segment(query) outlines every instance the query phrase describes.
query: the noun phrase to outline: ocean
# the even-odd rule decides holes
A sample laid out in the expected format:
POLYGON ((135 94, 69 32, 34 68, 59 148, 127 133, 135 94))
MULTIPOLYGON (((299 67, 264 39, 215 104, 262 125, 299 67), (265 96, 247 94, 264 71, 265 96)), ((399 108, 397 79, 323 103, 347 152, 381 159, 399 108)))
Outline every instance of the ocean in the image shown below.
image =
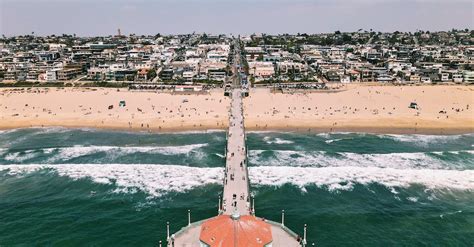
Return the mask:
MULTIPOLYGON (((176 231, 187 224, 187 209, 191 210, 192 222, 217 215, 218 197, 222 191, 225 140, 225 131, 166 133, 124 132, 86 129, 44 128, 30 128, 0 131, 0 246, 158 246, 158 241, 166 239, 166 222, 170 222, 171 232, 176 231)), ((280 221, 281 210, 285 210, 285 224, 302 236, 304 223, 308 225, 308 242, 317 246, 474 246, 474 134, 441 136, 425 135, 395 135, 344 133, 248 132, 248 141, 251 190, 255 198, 256 215, 275 221, 280 221)))

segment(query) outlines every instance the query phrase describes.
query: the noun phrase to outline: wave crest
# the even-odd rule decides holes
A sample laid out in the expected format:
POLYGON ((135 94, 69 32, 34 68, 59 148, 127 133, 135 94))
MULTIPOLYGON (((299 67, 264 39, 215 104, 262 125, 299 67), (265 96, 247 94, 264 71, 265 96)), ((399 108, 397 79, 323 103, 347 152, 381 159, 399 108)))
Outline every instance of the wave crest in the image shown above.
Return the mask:
POLYGON ((137 153, 162 154, 167 155, 174 155, 187 154, 208 145, 206 142, 201 144, 194 144, 178 146, 142 146, 138 147, 128 146, 84 146, 80 145, 69 147, 48 148, 27 150, 19 152, 13 152, 6 155, 4 159, 11 162, 20 162, 40 156, 44 154, 54 154, 47 162, 50 163, 70 159, 102 152, 106 152, 111 155, 123 155, 137 153))
POLYGON ((95 183, 108 184, 113 184, 119 188, 115 192, 133 191, 136 188, 154 197, 158 197, 169 192, 183 192, 202 185, 211 184, 218 184, 222 183, 223 175, 223 168, 198 168, 182 166, 168 165, 148 165, 100 164, 59 164, 57 165, 4 165, 0 166, 0 171, 5 170, 8 175, 17 176, 46 169, 51 169, 59 175, 69 177, 75 180, 82 179, 89 179, 95 183))
MULTIPOLYGON (((450 189, 474 191, 474 170, 459 171, 455 170, 409 169, 404 170, 390 168, 368 167, 325 167, 321 168, 307 167, 251 167, 249 173, 252 186, 280 186, 286 184, 291 184, 299 187, 304 191, 306 186, 315 185, 319 187, 326 187, 332 191, 352 189, 355 184, 367 185, 377 183, 390 188, 399 187, 408 187, 415 184, 422 185, 429 189, 450 189)), ((116 164, 99 165, 95 164, 63 164, 59 165, 0 165, 0 171, 6 171, 8 175, 17 176, 45 169, 51 169, 59 175, 69 177, 73 179, 90 179, 94 182, 99 183, 116 185, 120 191, 131 191, 138 189, 152 196, 157 197, 169 192, 183 192, 201 186, 209 184, 222 184, 223 174, 223 168, 203 168, 169 165, 148 165, 136 164, 132 165, 116 164)))
POLYGON ((378 183, 388 187, 408 187, 414 184, 419 184, 431 189, 442 189, 447 188, 472 191, 474 188, 474 170, 467 170, 463 171, 451 170, 415 169, 409 169, 403 170, 390 168, 366 167, 335 167, 313 168, 289 167, 253 167, 250 171, 252 184, 260 185, 277 186, 285 184, 292 184, 303 188, 308 185, 327 186, 329 190, 344 190, 351 189, 354 184, 360 184, 367 185, 373 183, 378 183))
POLYGON ((275 137, 277 138, 273 138, 269 136, 266 136, 262 139, 268 144, 293 144, 294 142, 290 140, 286 140, 281 138, 275 137))
POLYGON ((346 152, 334 153, 330 153, 323 151, 304 151, 282 150, 249 150, 249 160, 253 165, 264 166, 285 166, 290 165, 300 167, 337 167, 346 166, 369 167, 391 168, 402 169, 419 169, 423 168, 436 169, 466 169, 469 162, 466 162, 465 157, 461 160, 455 156, 464 153, 469 155, 468 159, 474 161, 474 150, 455 151, 443 152, 432 152, 424 153, 420 152, 412 153, 397 153, 375 154, 363 154, 346 152), (450 157, 450 160, 445 160, 438 158, 441 156, 450 157))
POLYGON ((433 144, 435 143, 440 144, 447 143, 452 141, 456 141, 464 136, 473 136, 472 134, 456 135, 427 135, 415 134, 403 135, 391 134, 387 134, 385 135, 381 135, 382 138, 387 138, 400 142, 411 143, 420 146, 428 146, 429 144, 433 144))

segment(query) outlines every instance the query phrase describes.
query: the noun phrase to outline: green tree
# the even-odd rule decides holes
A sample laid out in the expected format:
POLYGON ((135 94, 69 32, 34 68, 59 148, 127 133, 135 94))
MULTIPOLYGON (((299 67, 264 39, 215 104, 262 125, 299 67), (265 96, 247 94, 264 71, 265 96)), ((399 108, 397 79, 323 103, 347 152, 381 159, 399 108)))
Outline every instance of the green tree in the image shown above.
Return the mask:
POLYGON ((147 77, 150 81, 151 80, 157 76, 156 70, 154 69, 150 69, 147 73, 147 77))
POLYGON ((342 39, 344 43, 348 43, 352 41, 352 37, 349 35, 345 33, 344 33, 342 37, 342 39))

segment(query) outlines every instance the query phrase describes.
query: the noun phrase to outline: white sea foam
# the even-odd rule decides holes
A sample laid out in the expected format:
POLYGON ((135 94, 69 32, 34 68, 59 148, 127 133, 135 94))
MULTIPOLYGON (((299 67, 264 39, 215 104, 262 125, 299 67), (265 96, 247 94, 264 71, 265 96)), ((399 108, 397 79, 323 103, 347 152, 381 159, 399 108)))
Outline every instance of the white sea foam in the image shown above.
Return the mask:
MULTIPOLYGON (((135 153, 148 153, 155 154, 174 155, 194 153, 199 156, 199 152, 195 151, 209 144, 203 143, 201 144, 194 144, 178 146, 142 146, 138 147, 128 146, 85 146, 79 145, 70 147, 52 148, 48 148, 27 150, 20 152, 13 152, 6 155, 4 159, 11 162, 21 162, 38 156, 43 154, 54 155, 48 161, 48 163, 62 160, 66 160, 96 153, 104 152, 108 155, 123 155, 135 153)), ((0 154, 9 151, 6 149, 4 150, 0 150, 0 154)))
MULTIPOLYGON (((263 150, 249 150, 249 160, 251 164, 261 166, 285 166, 290 165, 304 167, 336 167, 347 166, 370 167, 392 168, 403 169, 407 168, 412 169, 420 169, 424 168, 437 169, 465 169, 465 162, 444 161, 433 156, 428 153, 414 152, 416 153, 398 153, 376 154, 361 154, 346 152, 333 154, 329 154, 323 151, 308 151, 276 150, 271 151, 263 150), (266 156, 265 152, 269 152, 266 156)), ((453 151, 444 153, 459 154, 459 152, 474 154, 474 150, 466 150, 464 151, 453 151)), ((437 155, 443 155, 443 153, 438 153, 437 155)))
POLYGON ((446 143, 451 141, 455 141, 463 136, 471 135, 472 134, 458 135, 422 135, 418 134, 404 135, 388 134, 386 135, 382 135, 380 136, 388 138, 401 142, 406 142, 415 144, 421 146, 427 146, 431 144, 438 143, 446 143))
POLYGON ((216 153, 214 153, 215 155, 221 158, 225 158, 226 157, 222 154, 216 153))
POLYGON ((285 140, 281 138, 273 138, 269 136, 266 136, 262 139, 268 144, 293 144, 294 142, 289 140, 285 140))
POLYGON ((328 139, 330 139, 330 135, 332 134, 328 133, 319 133, 315 135, 318 135, 316 136, 322 137, 328 139))
POLYGON ((10 129, 0 130, 0 134, 5 134, 12 133, 23 129, 19 128, 16 128, 14 129, 10 129))
POLYGON ((2 146, 10 147, 15 145, 16 144, 29 141, 32 137, 39 135, 53 133, 63 133, 71 130, 63 127, 54 127, 42 128, 34 127, 30 127, 28 128, 15 128, 17 129, 4 130, 4 132, 0 132, 0 134, 6 134, 24 130, 30 130, 27 132, 22 134, 14 139, 9 140, 8 143, 2 143, 2 146))
POLYGON ((332 135, 351 135, 364 136, 370 133, 354 132, 332 132, 328 133, 327 132, 323 133, 319 133, 315 135, 321 137, 328 139, 330 139, 332 135))
POLYGON ((0 165, 0 170, 7 170, 9 175, 21 175, 45 169, 52 169, 60 176, 64 176, 69 177, 75 180, 82 179, 89 179, 96 183, 107 184, 113 184, 118 187, 113 191, 118 192, 132 192, 138 189, 152 196, 160 196, 168 192, 182 192, 190 189, 208 184, 221 184, 223 177, 223 168, 199 168, 182 166, 166 165, 141 165, 109 164, 105 165, 91 164, 60 164, 58 165, 0 165))
POLYGON ((440 218, 444 218, 444 216, 448 216, 461 213, 464 211, 460 210, 457 210, 459 211, 449 212, 445 213, 447 214, 442 214, 441 213, 440 218))
POLYGON ((32 129, 36 129, 38 130, 34 133, 37 134, 41 134, 58 133, 63 133, 68 132, 74 130, 74 129, 63 127, 58 126, 56 127, 50 127, 44 128, 32 127, 32 129))
POLYGON ((451 170, 415 169, 400 169, 369 167, 335 167, 313 168, 291 167, 252 167, 250 171, 250 180, 252 184, 274 186, 279 186, 287 183, 295 185, 303 188, 308 185, 325 186, 330 190, 342 190, 351 189, 354 184, 361 184, 365 185, 373 183, 377 183, 389 187, 408 187, 413 184, 419 184, 431 189, 443 189, 447 188, 474 191, 474 170, 468 170, 463 171, 451 170))
POLYGON ((16 152, 7 154, 4 158, 6 160, 12 162, 22 162, 26 160, 31 159, 37 156, 39 154, 34 152, 33 150, 27 150, 29 151, 21 152, 16 152))
POLYGON ((226 132, 225 130, 219 129, 207 129, 205 130, 191 130, 185 131, 171 132, 167 132, 164 134, 198 134, 221 133, 226 132))
POLYGON ((58 154, 53 157, 48 161, 53 162, 59 160, 64 160, 79 157, 96 153, 103 152, 112 153, 121 155, 135 153, 158 153, 168 155, 188 154, 194 150, 207 146, 209 144, 190 144, 192 145, 174 146, 144 146, 136 147, 128 146, 124 147, 114 146, 78 146, 58 148, 52 148, 42 149, 46 153, 51 153, 57 150, 58 154))
MULTIPOLYGON (((396 187, 408 187, 414 184, 418 184, 426 187, 429 193, 439 189, 451 189, 467 191, 474 191, 474 170, 459 171, 455 170, 415 169, 401 169, 370 167, 331 167, 315 168, 287 167, 251 167, 249 173, 252 186, 280 186, 286 184, 291 184, 299 187, 304 191, 307 186, 313 185, 326 188, 331 191, 344 190, 351 190, 355 184, 368 185, 374 183, 380 184, 392 189, 396 187)), ((133 192, 139 190, 157 197, 169 192, 182 192, 208 184, 222 184, 223 168, 201 168, 169 165, 117 164, 62 164, 60 165, 0 165, 0 171, 6 171, 9 175, 18 176, 44 169, 51 169, 61 176, 65 176, 74 179, 89 179, 95 183, 112 184, 116 186, 115 192, 133 192)))
POLYGON ((345 140, 341 138, 342 139, 330 139, 325 141, 325 143, 329 144, 335 142, 339 142, 337 141, 345 140))
POLYGON ((417 197, 407 197, 407 200, 417 203, 415 202, 418 202, 419 198, 417 197))
POLYGON ((279 132, 268 130, 250 130, 245 132, 248 134, 263 134, 276 133, 280 134, 285 133, 296 133, 293 131, 277 131, 279 132))

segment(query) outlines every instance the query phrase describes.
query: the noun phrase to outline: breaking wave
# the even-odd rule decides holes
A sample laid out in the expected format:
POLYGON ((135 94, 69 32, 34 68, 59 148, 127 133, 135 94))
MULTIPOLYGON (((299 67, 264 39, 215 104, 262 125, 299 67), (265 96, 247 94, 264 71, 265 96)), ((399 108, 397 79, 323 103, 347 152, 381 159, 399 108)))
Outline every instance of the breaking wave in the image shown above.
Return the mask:
POLYGON ((452 141, 454 141, 464 136, 472 136, 472 134, 456 135, 425 135, 415 134, 407 135, 385 134, 387 135, 382 135, 380 136, 384 138, 388 138, 401 142, 412 143, 421 146, 427 146, 430 144, 436 143, 440 144, 445 143, 452 141))
POLYGON ((278 138, 274 138, 267 136, 266 136, 262 139, 268 144, 293 144, 294 142, 289 140, 285 140, 277 137, 278 138))
POLYGON ((330 144, 331 143, 341 141, 346 139, 342 138, 339 138, 337 139, 331 139, 325 140, 325 143, 330 144))
POLYGON ((250 171, 252 184, 274 186, 280 186, 287 183, 295 185, 303 189, 308 185, 315 185, 321 187, 325 186, 330 190, 349 190, 353 188, 354 184, 359 184, 368 185, 374 183, 382 184, 387 187, 408 187, 411 185, 418 184, 430 189, 453 189, 474 191, 474 170, 467 170, 463 171, 451 170, 417 169, 405 169, 405 170, 389 168, 369 167, 333 167, 313 168, 291 167, 253 167, 250 171))
POLYGON ((34 150, 28 150, 30 151, 20 152, 10 153, 5 156, 4 159, 8 161, 15 162, 21 162, 35 157, 37 155, 32 151, 34 150))
POLYGON ((84 146, 80 145, 69 147, 51 148, 35 149, 16 152, 12 152, 6 155, 4 159, 11 162, 22 162, 29 159, 37 157, 44 154, 53 154, 54 156, 49 159, 48 162, 53 162, 62 160, 66 160, 96 153, 107 152, 108 154, 123 155, 135 153, 143 153, 158 154, 171 155, 188 154, 193 151, 199 149, 208 145, 209 144, 204 143, 202 144, 194 144, 178 146, 139 146, 141 147, 126 146, 122 147, 118 146, 84 146))
MULTIPOLYGON (((423 147, 427 147, 431 144, 442 144, 452 142, 464 137, 474 137, 474 134, 470 134, 450 135, 435 135, 413 134, 375 134, 373 135, 383 139, 390 139, 395 141, 404 143, 408 143, 423 147)), ((365 133, 341 132, 333 132, 329 133, 318 133, 316 136, 324 138, 326 143, 330 143, 348 139, 358 138, 370 135, 371 134, 365 133)))
POLYGON ((6 129, 0 130, 0 135, 3 134, 5 134, 14 133, 14 132, 22 130, 22 128, 16 128, 12 129, 6 129))
POLYGON ((424 168, 437 169, 459 169, 474 168, 474 167, 468 167, 470 162, 474 163, 474 150, 439 152, 396 153, 376 154, 362 154, 346 152, 330 153, 322 151, 303 151, 281 150, 249 150, 249 160, 252 165, 257 166, 287 166, 289 165, 303 167, 337 167, 348 166, 371 167, 406 169, 420 169, 424 168), (464 154, 469 157, 459 157, 459 154, 464 154), (450 158, 445 160, 441 158, 450 158))
MULTIPOLYGON (((331 191, 344 190, 351 190, 355 184, 369 185, 375 183, 383 185, 389 188, 400 187, 408 187, 416 184, 424 186, 429 189, 449 189, 474 191, 474 170, 467 170, 463 171, 453 170, 418 169, 400 169, 373 167, 324 167, 320 168, 308 167, 297 167, 282 166, 278 167, 251 167, 249 173, 252 186, 280 186, 286 184, 291 184, 301 188, 304 192, 306 186, 313 185, 326 188, 331 191)), ((117 164, 98 165, 94 164, 61 164, 57 165, 0 165, 0 171, 6 171, 6 175, 21 176, 28 173, 44 170, 50 170, 61 176, 69 177, 75 180, 82 179, 89 179, 97 183, 117 185, 117 192, 135 192, 137 188, 153 197, 158 197, 170 192, 183 192, 191 189, 209 184, 222 184, 223 174, 223 168, 201 168, 171 165, 149 165, 135 164, 131 165, 117 164)))
POLYGON ((47 169, 56 173, 60 176, 65 176, 75 180, 82 179, 89 179, 95 183, 108 184, 114 184, 117 188, 116 192, 134 192, 138 189, 154 197, 158 197, 169 192, 183 192, 199 186, 210 184, 222 184, 223 174, 223 168, 196 168, 184 166, 166 165, 148 165, 100 164, 59 164, 57 165, 0 165, 0 171, 7 171, 7 175, 18 176, 47 169))

